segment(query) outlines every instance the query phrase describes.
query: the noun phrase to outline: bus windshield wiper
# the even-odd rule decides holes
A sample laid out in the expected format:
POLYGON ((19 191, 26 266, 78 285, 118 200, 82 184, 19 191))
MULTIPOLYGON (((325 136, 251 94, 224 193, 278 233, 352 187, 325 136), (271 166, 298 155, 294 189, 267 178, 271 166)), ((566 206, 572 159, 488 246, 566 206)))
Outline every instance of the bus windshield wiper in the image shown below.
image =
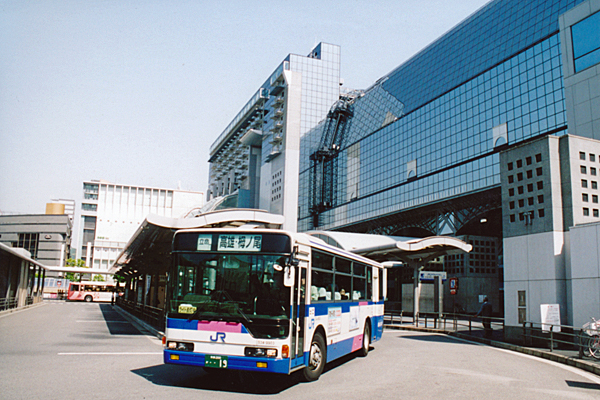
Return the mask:
POLYGON ((221 293, 223 293, 229 300, 234 306, 235 308, 238 312, 248 324, 252 324, 252 320, 248 318, 248 317, 242 310, 239 306, 236 301, 235 302, 229 294, 229 293, 224 290, 222 290, 221 293))

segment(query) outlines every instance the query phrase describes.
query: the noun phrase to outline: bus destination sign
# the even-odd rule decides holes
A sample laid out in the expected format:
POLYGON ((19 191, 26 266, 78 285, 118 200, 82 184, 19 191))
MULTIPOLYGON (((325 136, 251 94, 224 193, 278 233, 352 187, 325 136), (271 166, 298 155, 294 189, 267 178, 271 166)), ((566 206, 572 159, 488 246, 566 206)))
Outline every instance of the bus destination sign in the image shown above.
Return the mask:
POLYGON ((245 251, 260 252, 262 247, 262 235, 242 234, 226 234, 222 235, 219 235, 218 242, 218 246, 217 251, 245 251))

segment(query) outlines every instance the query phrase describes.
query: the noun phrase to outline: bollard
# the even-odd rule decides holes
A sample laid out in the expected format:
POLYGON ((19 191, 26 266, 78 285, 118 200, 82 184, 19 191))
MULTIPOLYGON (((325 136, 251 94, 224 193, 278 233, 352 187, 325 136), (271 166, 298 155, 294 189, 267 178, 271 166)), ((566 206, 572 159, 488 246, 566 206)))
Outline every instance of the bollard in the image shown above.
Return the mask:
POLYGON ((550 352, 552 352, 554 347, 553 341, 554 343, 553 336, 553 328, 554 327, 550 326, 550 352))

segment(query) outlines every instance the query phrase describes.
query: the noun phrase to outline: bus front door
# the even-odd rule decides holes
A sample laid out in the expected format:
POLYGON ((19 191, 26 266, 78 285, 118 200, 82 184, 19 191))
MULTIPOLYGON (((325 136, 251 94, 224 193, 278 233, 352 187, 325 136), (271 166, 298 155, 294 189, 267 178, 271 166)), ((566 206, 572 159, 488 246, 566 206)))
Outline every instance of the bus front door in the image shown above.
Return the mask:
POLYGON ((306 272, 307 262, 301 262, 297 269, 297 274, 292 295, 293 296, 291 317, 292 319, 292 332, 290 333, 292 336, 290 353, 291 363, 291 369, 294 369, 299 366, 304 365, 304 329, 306 298, 306 272))

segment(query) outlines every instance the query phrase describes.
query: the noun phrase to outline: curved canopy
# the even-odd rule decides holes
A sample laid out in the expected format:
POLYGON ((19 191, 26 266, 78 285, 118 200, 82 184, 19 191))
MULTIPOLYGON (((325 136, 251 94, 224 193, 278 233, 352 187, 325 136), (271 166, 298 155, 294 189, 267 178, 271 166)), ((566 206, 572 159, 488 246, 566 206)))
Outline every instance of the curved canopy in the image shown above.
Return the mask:
POLYGON ((472 246, 457 238, 446 236, 436 236, 421 238, 400 237, 331 231, 314 231, 307 234, 318 237, 330 244, 380 262, 398 260, 412 264, 416 261, 425 262, 437 257, 449 254, 456 254, 472 251, 472 246))
POLYGON ((172 239, 175 231, 182 229, 190 229, 214 227, 241 227, 248 228, 259 227, 280 229, 284 221, 284 216, 269 213, 265 211, 252 209, 232 209, 206 213, 189 218, 170 218, 149 214, 137 230, 109 270, 110 273, 128 274, 133 273, 155 274, 166 271, 169 266, 172 239))

